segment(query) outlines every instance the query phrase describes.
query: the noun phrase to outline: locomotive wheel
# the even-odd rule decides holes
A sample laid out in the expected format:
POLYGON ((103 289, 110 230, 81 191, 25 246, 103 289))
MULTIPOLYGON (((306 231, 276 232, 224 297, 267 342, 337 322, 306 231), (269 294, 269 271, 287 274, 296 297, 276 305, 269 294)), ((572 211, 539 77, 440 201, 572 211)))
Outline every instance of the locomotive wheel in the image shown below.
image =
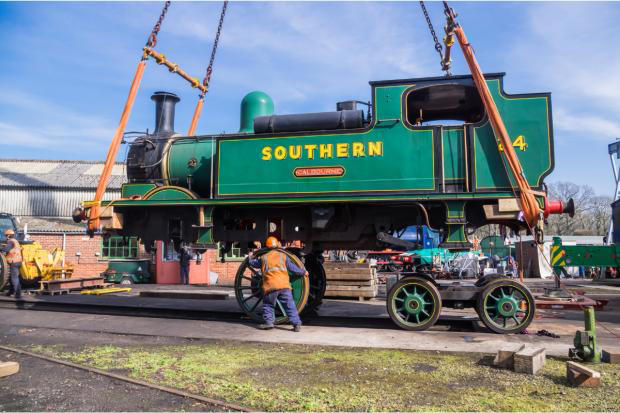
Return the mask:
POLYGON ((478 296, 476 310, 481 320, 488 328, 494 332, 502 334, 519 333, 529 326, 533 319, 535 312, 535 304, 533 296, 527 288, 522 284, 513 280, 497 280, 489 283, 478 296))
POLYGON ((304 311, 309 311, 316 310, 322 303, 326 287, 326 274, 319 255, 315 254, 310 254, 305 257, 305 266, 310 275, 309 278, 309 294, 308 303, 304 311))
MULTIPOLYGON (((235 281, 235 295, 238 303, 242 310, 246 314, 253 320, 260 323, 264 322, 262 314, 263 290, 262 291, 263 276, 261 270, 250 267, 249 262, 249 258, 246 258, 240 266, 236 274, 235 281)), ((307 305, 310 288, 308 277, 291 277, 292 294, 298 311, 300 314, 307 305)), ((276 303, 275 314, 276 317, 275 324, 285 324, 288 320, 283 306, 277 299, 276 303)), ((297 256, 285 250, 278 250, 285 253, 299 265, 301 262, 297 256)), ((255 251, 255 257, 259 257, 269 251, 267 248, 255 251)))
POLYGON ((435 324, 439 317, 442 305, 441 297, 437 288, 433 283, 423 278, 414 276, 412 277, 407 277, 397 282, 390 290, 387 301, 387 310, 393 322, 403 329, 415 331, 426 330, 435 324))

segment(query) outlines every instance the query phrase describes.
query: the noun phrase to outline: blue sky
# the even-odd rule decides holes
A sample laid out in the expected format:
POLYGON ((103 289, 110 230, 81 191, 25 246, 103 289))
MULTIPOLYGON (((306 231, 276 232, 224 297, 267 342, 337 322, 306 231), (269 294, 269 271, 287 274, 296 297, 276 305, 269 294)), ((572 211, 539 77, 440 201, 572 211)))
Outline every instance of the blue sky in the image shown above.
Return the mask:
MULTIPOLYGON (((235 132, 239 126, 239 102, 248 91, 263 90, 274 98, 277 114, 334 110, 336 101, 350 99, 369 100, 369 80, 442 75, 433 43, 417 2, 382 3, 378 2, 283 2, 261 3, 230 2, 211 85, 197 133, 235 132)), ((118 121, 145 40, 161 10, 162 2, 94 3, 0 3, 0 157, 31 159, 104 159, 118 121)), ((452 2, 484 72, 506 71, 505 89, 508 93, 551 92, 554 118, 556 169, 546 182, 562 180, 591 185, 599 195, 613 193, 613 179, 606 145, 620 135, 620 56, 615 51, 616 29, 620 11, 619 3, 452 2)), ((157 49, 194 76, 202 78, 209 57, 221 2, 173 2, 160 34, 157 49)), ((184 81, 151 62, 148 66, 127 131, 153 129, 154 117, 150 95, 158 89, 176 93, 183 99, 177 106, 176 131, 186 132, 198 96, 184 81)), ((442 34, 443 18, 441 3, 426 3, 438 33, 442 34)), ((455 50, 453 74, 468 73, 459 49, 455 50)))

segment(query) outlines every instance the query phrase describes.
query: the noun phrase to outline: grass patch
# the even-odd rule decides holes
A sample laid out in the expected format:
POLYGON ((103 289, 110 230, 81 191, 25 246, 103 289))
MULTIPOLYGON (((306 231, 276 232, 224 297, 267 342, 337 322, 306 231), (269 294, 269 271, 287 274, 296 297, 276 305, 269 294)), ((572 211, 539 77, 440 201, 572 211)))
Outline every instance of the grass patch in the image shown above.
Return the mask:
POLYGON ((218 341, 209 343, 168 346, 89 346, 77 351, 64 350, 62 346, 44 347, 30 347, 33 351, 105 370, 121 371, 129 376, 266 411, 434 411, 616 411, 620 405, 620 366, 603 364, 594 367, 602 373, 603 386, 595 389, 572 388, 566 382, 565 361, 549 359, 539 376, 528 376, 486 366, 478 355, 459 355, 403 350, 375 349, 356 349, 295 345, 218 341))

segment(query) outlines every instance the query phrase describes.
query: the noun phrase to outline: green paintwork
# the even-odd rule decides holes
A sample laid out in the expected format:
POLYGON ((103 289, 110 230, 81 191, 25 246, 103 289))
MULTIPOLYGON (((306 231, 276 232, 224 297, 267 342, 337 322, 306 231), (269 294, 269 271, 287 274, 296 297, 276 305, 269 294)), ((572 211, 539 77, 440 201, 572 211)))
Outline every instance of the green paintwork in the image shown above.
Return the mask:
POLYGON ((486 255, 491 256, 496 255, 500 257, 515 256, 515 251, 514 247, 504 244, 504 240, 502 236, 495 235, 493 236, 488 236, 484 238, 480 241, 480 245, 482 252, 486 255))
POLYGON ((214 247, 215 243, 213 237, 213 218, 212 220, 213 207, 204 207, 204 218, 205 216, 204 228, 198 228, 198 235, 196 244, 200 246, 201 245, 207 247, 214 247))
POLYGON ((273 115, 274 109, 274 104, 270 96, 263 92, 259 91, 253 91, 246 95, 242 100, 240 114, 240 126, 239 133, 254 133, 254 118, 261 116, 269 116, 273 115))
POLYGON ((120 283, 123 277, 128 276, 132 279, 133 283, 147 283, 151 281, 152 275, 148 272, 149 264, 149 260, 110 260, 108 264, 108 269, 103 273, 107 282, 120 283))
MULTIPOLYGON (((406 119, 406 95, 417 87, 414 79, 386 85, 373 84, 375 121, 369 130, 353 132, 342 130, 295 136, 276 134, 241 136, 211 136, 177 139, 171 144, 164 166, 169 184, 190 188, 187 177, 191 177, 191 190, 201 198, 217 199, 223 197, 244 199, 243 203, 302 202, 288 195, 306 195, 305 200, 327 201, 335 195, 344 200, 367 200, 369 192, 379 201, 395 192, 415 194, 420 194, 406 199, 473 199, 471 193, 441 193, 441 181, 464 183, 468 165, 475 173, 472 184, 478 192, 474 198, 483 198, 482 190, 490 191, 486 198, 505 197, 500 191, 511 191, 493 132, 488 122, 472 127, 411 126, 406 119), (296 177, 295 168, 338 167, 344 171, 342 176, 296 177), (332 145, 333 157, 320 158, 318 146, 311 160, 306 145, 332 145), (369 156, 369 144, 381 142, 381 155, 369 156), (473 158, 469 159, 470 150, 464 136, 466 130, 472 130, 473 158), (353 154, 353 143, 364 144, 364 156, 353 154), (278 146, 286 149, 286 158, 277 160, 274 152, 278 146), (337 155, 337 144, 346 145, 346 157, 337 155), (263 160, 265 147, 271 148, 271 159, 263 160), (217 163, 212 166, 212 154, 217 151, 217 163), (212 180, 217 184, 214 195, 211 189, 212 180), (291 147, 296 150, 295 159, 291 157, 291 147)), ((515 148, 531 186, 539 188, 543 177, 553 166, 549 117, 550 103, 547 95, 507 96, 501 90, 500 75, 486 80, 512 139, 523 134, 527 146, 526 151, 515 148)), ((252 92, 242 101, 243 125, 248 126, 256 115, 270 114, 272 101, 261 92, 252 92)))
POLYGON ((443 167, 444 177, 447 182, 463 180, 466 178, 466 166, 464 130, 461 128, 459 129, 444 129, 442 132, 443 158, 443 167))
POLYGON ((551 249, 551 263, 555 271, 559 271, 563 267, 573 267, 577 266, 594 267, 598 267, 602 266, 615 268, 620 267, 620 244, 604 245, 563 245, 560 237, 554 237, 551 249))
POLYGON ((148 200, 161 201, 182 200, 186 200, 193 199, 191 195, 190 195, 182 188, 166 188, 155 192, 148 196, 148 200))
POLYGON ((470 244, 465 233, 465 227, 466 223, 465 216, 465 207, 467 203, 466 201, 456 201, 446 201, 447 218, 446 222, 447 226, 447 235, 440 246, 444 248, 456 249, 469 248, 470 244))
POLYGON ((149 191, 155 188, 157 185, 148 183, 146 184, 123 184, 121 188, 121 198, 129 198, 133 196, 139 196, 141 197, 149 191))
MULTIPOLYGON (((443 200, 447 198, 467 200, 497 198, 510 198, 515 196, 510 192, 497 192, 493 193, 485 192, 483 193, 445 194, 438 193, 406 195, 399 195, 397 196, 388 194, 384 195, 362 196, 357 195, 336 197, 334 196, 310 197, 288 198, 261 198, 261 204, 303 204, 329 202, 331 203, 338 202, 365 201, 375 202, 396 201, 413 201, 436 200, 443 200)), ((180 199, 173 203, 165 201, 145 200, 136 200, 118 201, 113 204, 116 206, 147 206, 170 205, 202 205, 206 206, 223 205, 233 205, 254 204, 257 202, 255 198, 243 198, 239 199, 180 199)), ((108 201, 103 201, 102 206, 108 205, 108 201)))
POLYGON ((189 188, 187 178, 191 175, 191 189, 204 197, 210 197, 212 151, 215 147, 214 139, 204 139, 198 140, 189 138, 185 139, 176 140, 170 147, 165 166, 171 184, 189 188), (189 162, 194 159, 195 161, 195 167, 189 162))
MULTIPOLYGON (((550 103, 548 97, 509 97, 502 93, 499 79, 487 80, 487 84, 504 122, 510 138, 514 142, 518 136, 523 135, 528 146, 525 151, 515 148, 530 187, 540 187, 543 174, 552 169, 551 130, 548 120, 548 115, 550 108, 550 103)), ((475 184, 478 189, 499 189, 510 188, 507 174, 502 172, 505 168, 499 153, 495 135, 489 122, 474 128, 474 159, 476 171, 475 184)))

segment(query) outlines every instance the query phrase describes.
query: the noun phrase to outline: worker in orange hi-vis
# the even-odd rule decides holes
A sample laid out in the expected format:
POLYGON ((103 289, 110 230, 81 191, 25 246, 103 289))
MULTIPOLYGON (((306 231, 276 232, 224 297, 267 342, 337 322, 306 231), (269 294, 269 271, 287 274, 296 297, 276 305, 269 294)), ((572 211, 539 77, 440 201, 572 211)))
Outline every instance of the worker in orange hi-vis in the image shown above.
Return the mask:
POLYGON ((6 259, 9 265, 10 279, 9 277, 10 287, 7 296, 14 294, 16 299, 21 299, 21 288, 19 276, 19 272, 22 262, 21 246, 15 237, 15 232, 11 229, 7 229, 4 233, 7 238, 7 246, 1 251, 6 255, 6 259))
POLYGON ((263 276, 263 283, 262 287, 264 295, 263 304, 263 312, 264 324, 259 324, 259 329, 268 330, 274 328, 275 318, 275 307, 277 299, 281 303, 293 326, 293 331, 298 332, 301 330, 301 322, 292 293, 292 288, 290 282, 289 273, 299 276, 305 276, 309 274, 305 269, 298 266, 283 252, 278 250, 279 242, 275 237, 271 236, 267 238, 266 245, 270 251, 258 258, 253 258, 252 253, 249 254, 249 264, 255 268, 261 268, 263 276))

